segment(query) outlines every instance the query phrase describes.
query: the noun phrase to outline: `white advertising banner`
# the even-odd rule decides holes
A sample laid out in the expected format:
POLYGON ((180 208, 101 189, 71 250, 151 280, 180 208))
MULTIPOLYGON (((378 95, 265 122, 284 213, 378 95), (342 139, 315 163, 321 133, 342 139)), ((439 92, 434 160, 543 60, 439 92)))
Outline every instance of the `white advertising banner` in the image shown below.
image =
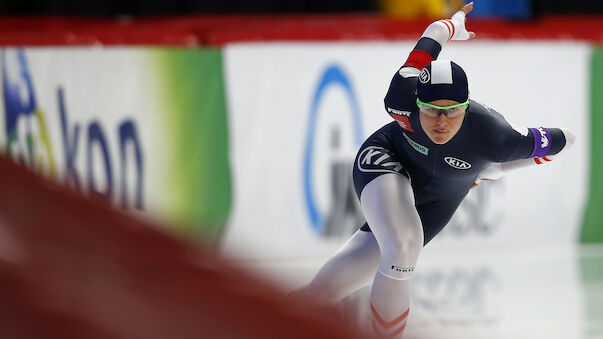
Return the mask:
POLYGON ((2 151, 49 177, 59 179, 75 190, 112 202, 116 206, 142 210, 149 199, 149 180, 155 179, 152 172, 145 171, 149 159, 145 157, 146 151, 157 146, 152 144, 153 136, 159 125, 154 119, 160 116, 157 109, 144 97, 153 92, 150 87, 147 52, 133 49, 47 48, 8 48, 1 50, 3 92, 0 113, 0 144, 4 146, 2 151))
MULTIPOLYGON (((227 45, 224 52, 233 190, 233 204, 230 219, 224 234, 223 249, 228 253, 238 253, 245 258, 288 258, 331 254, 363 221, 351 182, 352 161, 361 143, 378 128, 392 120, 384 111, 383 100, 392 77, 414 46, 414 42, 381 43, 357 43, 260 43, 227 45)), ((588 64, 590 48, 587 44, 566 42, 457 42, 446 45, 439 58, 452 59, 464 68, 468 76, 471 97, 499 111, 514 125, 530 127, 566 127, 577 133, 578 139, 572 150, 551 164, 519 170, 495 182, 484 183, 471 191, 447 227, 428 246, 438 247, 570 243, 577 241, 586 191, 588 163, 588 64)))
POLYGON ((114 206, 137 212, 142 216, 169 222, 169 226, 212 235, 219 233, 226 218, 229 194, 226 148, 226 128, 220 52, 215 50, 141 47, 77 47, 47 47, 43 48, 0 48, 0 151, 36 171, 66 184, 74 190, 110 203, 114 206))

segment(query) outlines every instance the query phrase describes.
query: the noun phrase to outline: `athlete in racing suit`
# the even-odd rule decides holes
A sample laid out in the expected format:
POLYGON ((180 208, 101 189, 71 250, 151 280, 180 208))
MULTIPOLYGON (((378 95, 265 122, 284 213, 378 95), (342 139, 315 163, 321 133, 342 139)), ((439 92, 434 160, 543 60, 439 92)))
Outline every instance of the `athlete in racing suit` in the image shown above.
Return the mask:
POLYGON ((368 279, 372 279, 371 298, 371 322, 374 333, 392 338, 402 336, 409 311, 409 283, 421 248, 444 228, 467 193, 481 179, 496 179, 510 169, 549 162, 573 143, 575 137, 569 130, 556 128, 513 128, 498 112, 469 98, 466 76, 462 68, 449 60, 435 60, 447 40, 467 40, 475 35, 465 30, 465 15, 473 8, 471 3, 464 7, 449 20, 436 21, 429 26, 403 65, 394 76, 385 99, 385 110, 396 120, 379 129, 364 142, 355 160, 353 172, 354 185, 367 222, 320 270, 310 284, 298 291, 321 302, 333 303, 366 284, 368 279))

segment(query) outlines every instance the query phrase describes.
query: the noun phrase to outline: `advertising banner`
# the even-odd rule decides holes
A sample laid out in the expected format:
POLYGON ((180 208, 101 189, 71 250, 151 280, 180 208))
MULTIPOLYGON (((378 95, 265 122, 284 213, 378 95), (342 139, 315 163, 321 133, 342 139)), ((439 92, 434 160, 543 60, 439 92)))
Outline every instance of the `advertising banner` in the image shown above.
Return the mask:
POLYGON ((0 146, 2 151, 40 173, 65 183, 75 190, 108 202, 117 207, 138 212, 142 215, 168 222, 176 227, 212 236, 219 234, 226 219, 230 202, 230 182, 226 151, 227 147, 226 126, 220 51, 210 49, 104 48, 6 48, 1 50, 2 104, 0 111, 0 146))
MULTIPOLYGON (((248 258, 283 258, 328 255, 364 222, 351 181, 352 161, 363 140, 381 126, 393 120, 384 111, 383 100, 391 79, 414 46, 414 42, 386 43, 257 43, 228 45, 223 52, 227 89, 230 159, 233 181, 233 207, 223 241, 223 251, 248 258)), ((573 243, 578 240, 588 179, 589 61, 590 47, 586 44, 570 42, 481 42, 447 44, 439 58, 453 59, 468 73, 470 96, 502 113, 513 125, 531 127, 567 127, 579 136, 572 150, 551 164, 519 170, 495 182, 484 183, 471 191, 446 229, 427 246, 438 247, 573 243)))

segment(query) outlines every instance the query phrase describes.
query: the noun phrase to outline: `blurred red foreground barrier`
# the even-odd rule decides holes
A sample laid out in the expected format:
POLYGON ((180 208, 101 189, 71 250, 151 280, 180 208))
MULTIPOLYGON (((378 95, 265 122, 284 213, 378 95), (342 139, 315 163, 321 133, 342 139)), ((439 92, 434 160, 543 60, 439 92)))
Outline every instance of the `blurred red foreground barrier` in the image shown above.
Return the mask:
MULTIPOLYGON (((0 18, 0 45, 9 46, 90 45, 126 45, 211 46, 220 46, 226 43, 242 41, 322 41, 345 40, 392 40, 417 39, 431 20, 406 21, 372 14, 306 15, 217 15, 170 17, 150 17, 111 19, 93 19, 66 17, 40 17, 0 18)), ((532 20, 521 21, 470 19, 468 28, 476 32, 479 39, 513 39, 580 40, 603 44, 603 16, 555 16, 532 20)))
POLYGON ((341 328, 345 323, 335 315, 287 300, 269 285, 224 263, 209 252, 163 233, 157 229, 99 203, 87 200, 33 174, 24 168, 0 156, 0 338, 149 338, 352 338, 356 336, 341 328))

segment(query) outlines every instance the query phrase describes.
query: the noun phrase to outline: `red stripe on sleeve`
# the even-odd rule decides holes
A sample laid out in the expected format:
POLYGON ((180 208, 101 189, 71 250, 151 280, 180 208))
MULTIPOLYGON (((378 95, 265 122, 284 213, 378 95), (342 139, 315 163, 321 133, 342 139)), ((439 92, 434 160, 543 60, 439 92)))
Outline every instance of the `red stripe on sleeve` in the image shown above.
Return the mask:
POLYGON ((408 58, 404 64, 404 66, 411 66, 421 70, 430 62, 434 60, 434 58, 427 52, 421 50, 415 49, 410 53, 408 58))
POLYGON ((449 23, 450 23, 452 30, 449 40, 452 39, 453 35, 454 37, 455 32, 455 28, 453 23, 448 19, 444 20, 445 21, 449 23))
POLYGON ((544 160, 548 162, 548 161, 552 161, 546 157, 543 157, 544 160))
MULTIPOLYGON (((440 22, 444 23, 448 29, 449 31, 449 39, 448 39, 449 41, 452 37, 451 32, 452 34, 452 28, 450 27, 450 23, 445 20, 440 20, 440 22)), ((454 27, 453 24, 452 27, 454 27)))
POLYGON ((538 164, 542 164, 542 161, 538 158, 533 158, 537 165, 538 164))
POLYGON ((400 127, 411 132, 415 132, 414 131, 411 125, 408 117, 400 115, 390 113, 390 116, 395 119, 398 123, 400 127))

